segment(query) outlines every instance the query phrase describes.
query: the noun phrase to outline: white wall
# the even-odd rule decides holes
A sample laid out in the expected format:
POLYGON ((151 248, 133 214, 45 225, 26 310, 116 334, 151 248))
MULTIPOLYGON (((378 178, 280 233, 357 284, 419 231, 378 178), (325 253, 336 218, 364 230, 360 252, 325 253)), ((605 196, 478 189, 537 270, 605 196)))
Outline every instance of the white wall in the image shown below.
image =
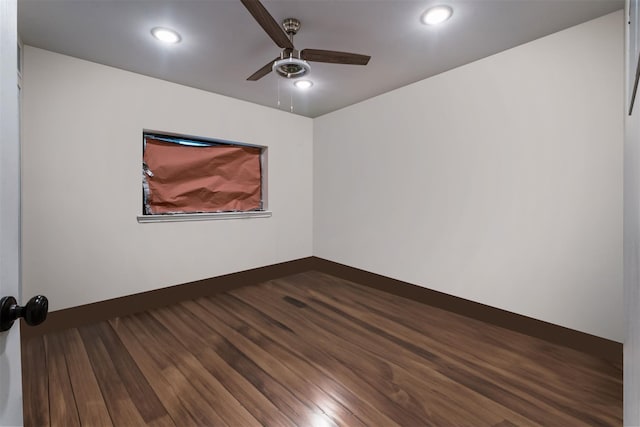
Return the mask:
POLYGON ((622 179, 623 13, 617 12, 315 119, 314 124, 314 255, 327 259, 606 338, 623 341, 622 288, 622 179))
POLYGON ((312 256, 312 120, 272 109, 26 46, 25 51, 22 147, 23 185, 23 295, 28 296, 41 293, 49 296, 51 309, 55 310, 300 258, 312 256), (135 216, 141 213, 142 128, 238 141, 269 146, 268 190, 272 218, 171 223, 138 224, 135 216), (282 129, 297 138, 282 139, 282 129))
MULTIPOLYGON (((624 291, 625 311, 624 370, 624 426, 640 426, 640 272, 640 101, 639 97, 635 103, 633 116, 625 115, 624 170, 624 291)), ((637 58, 630 59, 629 45, 627 41, 625 52, 626 61, 632 60, 635 67, 637 58)), ((629 4, 627 0, 626 8, 628 12, 629 4)), ((628 41, 628 26, 626 36, 628 41)))

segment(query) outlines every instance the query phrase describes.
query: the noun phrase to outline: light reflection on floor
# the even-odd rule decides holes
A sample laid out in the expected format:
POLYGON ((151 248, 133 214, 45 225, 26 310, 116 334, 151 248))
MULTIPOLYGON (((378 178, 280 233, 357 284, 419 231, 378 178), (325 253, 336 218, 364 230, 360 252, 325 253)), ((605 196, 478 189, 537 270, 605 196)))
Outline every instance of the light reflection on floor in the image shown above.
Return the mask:
POLYGON ((317 413, 312 415, 311 422, 311 427, 334 427, 335 425, 331 420, 326 414, 317 414, 317 413))

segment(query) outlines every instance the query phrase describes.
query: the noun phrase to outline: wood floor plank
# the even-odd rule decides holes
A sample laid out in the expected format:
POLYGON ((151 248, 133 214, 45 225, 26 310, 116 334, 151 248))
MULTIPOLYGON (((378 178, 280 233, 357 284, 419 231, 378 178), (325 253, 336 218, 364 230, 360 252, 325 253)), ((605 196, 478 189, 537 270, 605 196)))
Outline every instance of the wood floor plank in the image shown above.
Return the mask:
POLYGON ((198 359, 211 375, 215 376, 224 386, 252 415, 261 425, 289 427, 294 426, 294 422, 283 413, 249 381, 223 360, 211 347, 208 338, 208 328, 179 306, 157 310, 152 314, 163 323, 172 334, 174 339, 178 341, 198 359))
POLYGON ((137 335, 147 334, 147 343, 150 350, 157 354, 164 354, 168 367, 163 369, 163 373, 172 383, 174 387, 179 386, 183 402, 192 405, 194 413, 203 423, 217 425, 243 425, 247 426, 258 425, 257 421, 251 415, 198 361, 193 354, 183 350, 166 329, 149 314, 140 314, 123 319, 137 335), (224 405, 216 404, 224 401, 224 405))
MULTIPOLYGON (((548 357, 549 349, 545 352, 539 351, 547 346, 541 345, 524 353, 513 348, 513 344, 525 341, 540 341, 511 331, 502 330, 503 335, 501 340, 487 338, 486 334, 478 333, 478 328, 464 332, 462 329, 466 324, 460 325, 460 315, 456 320, 456 334, 451 334, 452 323, 440 323, 442 315, 429 317, 423 308, 419 317, 408 308, 406 303, 402 306, 405 310, 402 316, 392 314, 398 309, 388 304, 389 298, 377 302, 374 298, 363 299, 360 294, 351 292, 352 286, 332 286, 330 294, 332 300, 346 302, 362 311, 380 316, 384 316, 425 336, 436 340, 450 349, 459 353, 468 353, 470 348, 474 348, 474 357, 483 363, 507 372, 511 378, 517 378, 529 387, 534 385, 567 404, 582 408, 588 405, 598 407, 599 411, 615 416, 619 414, 619 410, 616 406, 622 397, 621 373, 617 373, 618 377, 605 376, 592 369, 586 369, 580 364, 566 364, 563 359, 562 363, 548 357), (571 373, 572 381, 561 381, 561 376, 571 373), (423 320, 429 318, 429 328, 425 330, 423 320)), ((314 295, 315 287, 307 281, 300 281, 298 287, 314 295)), ((584 357, 573 350, 566 349, 571 357, 584 357)), ((558 352, 566 352, 561 347, 558 352)))
MULTIPOLYGON (((480 341, 471 341, 451 340, 444 336, 440 336, 434 339, 435 334, 424 334, 416 323, 406 327, 406 323, 411 323, 411 316, 393 318, 387 314, 377 313, 366 305, 354 304, 354 300, 341 300, 340 296, 344 293, 344 288, 337 289, 329 296, 302 283, 294 289, 298 292, 305 289, 311 300, 325 304, 330 307, 349 311, 359 319, 367 319, 379 325, 386 325, 388 331, 393 331, 400 336, 409 338, 415 343, 422 343, 431 348, 437 347, 451 357, 452 353, 473 355, 472 363, 481 365, 494 376, 500 376, 502 382, 509 382, 513 387, 520 388, 566 413, 572 413, 574 417, 588 423, 597 423, 599 420, 585 414, 590 408, 596 408, 602 414, 601 421, 614 422, 618 410, 615 404, 622 396, 621 389, 616 382, 604 380, 599 376, 581 375, 580 371, 566 367, 571 373, 571 381, 557 381, 560 373, 566 375, 567 371, 558 371, 556 366, 542 365, 528 355, 524 357, 509 354, 502 343, 489 346, 480 341), (593 394, 594 388, 600 391, 593 394)), ((508 334, 513 334, 509 331, 504 332, 508 334)))
MULTIPOLYGON (((573 398, 571 391, 554 395, 549 393, 549 387, 529 381, 525 381, 506 371, 498 368, 492 363, 483 363, 477 358, 461 358, 448 346, 384 317, 363 309, 337 301, 334 295, 329 296, 315 290, 310 290, 311 296, 307 298, 301 286, 288 286, 282 283, 289 292, 304 300, 326 314, 331 315, 337 314, 341 317, 351 320, 350 325, 356 325, 365 328, 375 324, 376 334, 386 334, 387 338, 398 343, 406 343, 411 342, 412 346, 427 348, 439 357, 458 362, 459 366, 468 365, 472 371, 488 372, 486 375, 473 377, 470 371, 466 372, 465 378, 473 378, 486 386, 499 384, 502 389, 508 391, 519 400, 526 398, 533 403, 545 413, 552 414, 556 417, 567 417, 567 422, 572 423, 581 422, 592 425, 607 424, 615 421, 602 414, 593 415, 584 410, 584 402, 573 398)), ((472 348, 467 347, 465 355, 476 350, 472 348)), ((504 397, 507 393, 501 392, 498 397, 504 397)), ((544 423, 544 419, 540 417, 539 421, 544 423)), ((457 370, 450 373, 458 374, 457 370)))
POLYGON ((314 272, 312 274, 304 273, 291 277, 302 287, 311 286, 317 289, 324 289, 328 295, 334 295, 334 291, 350 293, 354 296, 356 305, 382 304, 381 312, 386 315, 408 321, 412 320, 425 322, 434 327, 421 329, 426 334, 443 332, 457 338, 462 342, 468 340, 473 343, 484 343, 506 348, 515 355, 540 361, 540 365, 555 365, 561 370, 566 368, 583 372, 590 376, 596 376, 622 385, 622 369, 611 362, 591 356, 570 348, 552 344, 543 340, 525 335, 441 309, 427 306, 422 303, 387 293, 325 274, 314 272), (455 325, 454 334, 450 325, 455 325))
MULTIPOLYGON (((419 370, 423 376, 431 381, 439 379, 433 376, 433 372, 425 371, 424 368, 430 365, 435 369, 439 369, 440 364, 440 356, 406 342, 402 343, 393 340, 389 335, 381 337, 377 334, 370 335, 365 341, 360 338, 370 331, 355 323, 346 323, 337 317, 330 317, 325 320, 308 311, 295 320, 292 326, 310 319, 320 324, 321 328, 314 331, 320 334, 324 333, 323 328, 329 330, 333 329, 336 337, 340 334, 351 334, 350 341, 359 342, 363 348, 368 348, 372 351, 393 359, 398 353, 404 357, 395 360, 400 365, 405 364, 409 370, 419 370), (423 358, 422 362, 411 364, 409 363, 416 360, 411 353, 423 358), (378 343, 378 348, 371 347, 371 343, 378 343), (357 333, 351 333, 354 329, 357 333)), ((476 387, 483 386, 485 394, 492 394, 508 401, 510 405, 515 405, 524 401, 511 391, 497 386, 489 380, 480 376, 473 369, 469 369, 463 364, 458 363, 446 371, 446 377, 467 387, 472 386, 476 387)), ((526 407, 530 418, 544 424, 544 420, 540 415, 537 419, 535 415, 549 408, 544 407, 540 408, 539 404, 526 407)), ((269 288, 266 292, 258 295, 255 291, 250 297, 257 298, 264 304, 269 298, 276 298, 272 295, 275 289, 269 288)), ((304 329, 314 329, 313 325, 305 324, 304 329)), ((300 308, 304 307, 309 308, 303 302, 298 302, 300 308)), ((465 398, 463 406, 468 405, 471 400, 465 398)), ((465 411, 460 409, 454 413, 459 414, 465 411)), ((284 293, 280 297, 291 298, 284 293)), ((577 420, 567 419, 572 424, 577 420)), ((296 312, 289 310, 289 316, 296 312)), ((448 410, 441 415, 446 417, 448 410)), ((460 393, 449 393, 455 396, 460 393)), ((448 359, 449 364, 452 359, 448 359)))
POLYGON ((158 363, 156 358, 148 352, 148 348, 145 337, 137 337, 135 333, 131 331, 121 319, 115 319, 109 322, 117 334, 126 349, 139 367, 145 378, 164 407, 175 424, 183 426, 197 426, 200 424, 197 419, 192 416, 189 405, 183 405, 179 394, 179 390, 175 390, 172 383, 165 378, 162 374, 162 368, 158 363))
MULTIPOLYGON (((353 365, 355 370, 386 397, 387 406, 380 406, 384 411, 396 407, 419 417, 413 424, 429 422, 439 424, 455 422, 466 423, 477 420, 483 412, 490 420, 498 419, 493 413, 500 410, 512 416, 518 416, 500 407, 492 408, 487 401, 476 403, 473 398, 478 401, 478 396, 467 393, 464 388, 433 371, 422 374, 432 382, 436 382, 441 387, 449 387, 451 394, 455 396, 465 395, 464 404, 458 404, 443 390, 433 389, 429 382, 418 382, 414 370, 409 375, 398 363, 390 364, 380 358, 371 357, 376 352, 387 355, 390 351, 399 356, 397 360, 417 359, 403 348, 394 348, 394 342, 381 342, 377 350, 373 344, 377 338, 347 331, 348 325, 339 325, 337 333, 350 334, 350 341, 340 339, 338 335, 333 335, 311 323, 313 314, 308 312, 301 315, 285 307, 278 307, 277 303, 282 300, 269 293, 263 293, 258 295, 244 295, 247 301, 264 312, 267 305, 281 313, 275 315, 289 327, 299 331, 300 336, 305 330, 316 340, 331 343, 326 349, 316 348, 316 352, 326 351, 341 364, 353 365), (372 350, 367 353, 353 346, 352 342, 362 342, 362 350, 372 350), (469 412, 469 407, 473 408, 476 412, 469 412), (349 358, 359 360, 356 364, 349 358), (406 396, 414 397, 407 400, 406 396)), ((386 402, 382 398, 377 398, 376 402, 386 402)), ((333 328, 329 323, 324 327, 333 328)))
MULTIPOLYGON (((102 342, 110 360, 111 367, 110 371, 105 373, 109 378, 123 385, 127 395, 145 422, 150 423, 158 422, 164 425, 172 425, 173 423, 166 410, 158 398, 135 362, 124 346, 111 326, 107 322, 86 326, 80 329, 82 335, 85 342, 102 342)), ((124 395, 125 391, 119 391, 119 394, 124 395)))
MULTIPOLYGON (((132 334, 143 343, 147 352, 154 355, 162 367, 159 374, 163 376, 174 391, 179 403, 186 408, 193 419, 200 425, 229 425, 221 416, 218 410, 222 409, 222 405, 217 405, 218 399, 208 388, 209 380, 203 370, 198 370, 192 355, 187 352, 176 353, 177 342, 163 343, 159 335, 160 329, 157 322, 146 312, 121 319, 121 329, 128 328, 132 334)), ((180 423, 179 419, 174 419, 175 423, 180 423)), ((255 424, 255 419, 253 422, 249 421, 251 426, 255 424)))
MULTIPOLYGON (((260 347, 264 349, 281 361, 303 379, 318 387, 326 396, 319 399, 323 403, 322 408, 325 412, 335 413, 336 405, 340 405, 352 412, 356 419, 349 419, 349 425, 356 425, 360 423, 367 425, 379 424, 387 426, 397 425, 394 421, 360 398, 358 394, 352 392, 331 375, 331 371, 322 366, 315 364, 296 349, 291 346, 284 346, 277 343, 282 338, 279 334, 269 336, 262 333, 251 325, 256 322, 266 329, 270 327, 264 323, 269 323, 280 332, 284 334, 293 333, 281 324, 274 326, 278 322, 262 322, 263 319, 257 319, 253 316, 253 321, 249 320, 251 315, 244 306, 242 316, 238 317, 234 316, 233 309, 226 300, 220 304, 217 298, 212 298, 195 301, 211 312, 219 319, 260 347)), ((300 342, 296 338, 289 336, 282 341, 293 338, 300 342)))
POLYGON ((27 427, 45 426, 50 424, 49 417, 48 376, 48 368, 46 362, 46 354, 44 341, 42 337, 35 337, 23 342, 22 347, 23 402, 24 424, 27 427))
MULTIPOLYGON (((172 360, 180 359, 180 363, 176 365, 183 375, 190 380, 192 385, 203 398, 211 402, 224 401, 225 405, 215 405, 215 411, 220 417, 222 421, 228 425, 256 426, 260 424, 234 396, 204 367, 193 353, 182 351, 184 349, 158 318, 162 319, 159 313, 166 312, 166 309, 155 310, 151 315, 139 315, 134 317, 143 322, 147 329, 153 331, 154 338, 160 343, 175 343, 168 348, 172 360)), ((184 323, 173 323, 173 326, 179 329, 181 335, 189 332, 184 323)))
POLYGON ((74 394, 74 396, 82 396, 82 399, 76 399, 76 404, 81 425, 87 425, 99 427, 104 426, 104 427, 113 426, 112 421, 97 380, 94 374, 94 368, 90 362, 81 338, 76 329, 71 329, 60 333, 61 341, 74 394))
POLYGON ((173 427, 182 425, 180 424, 176 424, 173 420, 170 415, 167 414, 163 416, 152 420, 152 421, 146 423, 147 426, 152 427, 173 427))
MULTIPOLYGON (((332 355, 329 349, 335 345, 332 339, 313 333, 316 331, 307 331, 317 344, 311 345, 302 338, 303 331, 297 335, 297 345, 291 347, 303 350, 303 355, 317 365, 322 367, 327 371, 337 373, 345 387, 353 393, 357 394, 367 400, 376 402, 376 407, 387 417, 402 425, 418 425, 422 423, 420 417, 392 401, 389 400, 389 396, 368 381, 368 376, 359 374, 358 370, 359 360, 355 364, 349 363, 343 363, 332 355)), ((292 323, 283 322, 287 328, 294 330, 298 327, 292 323)), ((208 305, 209 301, 205 300, 201 302, 208 305)))
POLYGON ((365 426, 537 426, 622 425, 622 371, 619 365, 580 352, 318 272, 307 272, 172 306, 32 339, 23 343, 24 421, 27 426, 129 425, 166 426, 365 426))
POLYGON ((91 327, 80 328, 81 338, 84 342, 96 376, 99 380, 101 388, 106 400, 106 406, 115 426, 130 424, 131 425, 143 425, 145 422, 131 399, 123 384, 119 373, 116 369, 113 363, 106 347, 102 341, 97 335, 92 333, 91 327))
MULTIPOLYGON (((221 350, 232 347, 235 353, 241 353, 250 363, 244 366, 233 366, 247 378, 259 373, 266 374, 265 381, 261 384, 277 385, 277 388, 289 390, 286 405, 283 409, 286 412, 293 410, 298 423, 305 425, 312 425, 320 420, 326 425, 336 425, 336 421, 341 421, 355 425, 359 425, 358 420, 353 417, 351 413, 338 406, 333 414, 327 414, 318 402, 328 399, 322 390, 291 370, 279 360, 222 322, 212 322, 207 325, 221 336, 226 344, 221 350), (254 366, 258 368, 257 372, 254 366)), ((195 303, 191 302, 180 304, 187 307, 191 313, 205 323, 210 318, 211 314, 195 303)))
POLYGON ((45 335, 44 340, 48 371, 50 422, 51 426, 71 427, 80 426, 80 421, 77 408, 76 399, 74 395, 65 358, 65 354, 60 335, 56 333, 45 335))
MULTIPOLYGON (((328 304, 320 305, 296 289, 288 289, 280 295, 285 299, 300 298, 306 302, 298 302, 319 316, 312 318, 325 328, 334 328, 334 323, 340 324, 342 329, 358 330, 362 333, 373 332, 374 341, 380 341, 379 351, 387 352, 389 347, 401 352, 407 352, 423 358, 424 366, 431 366, 450 379, 472 389, 482 388, 485 395, 489 396, 498 403, 518 408, 518 412, 522 413, 538 423, 545 424, 544 414, 553 412, 554 408, 532 399, 529 405, 522 405, 526 401, 519 393, 517 388, 505 388, 503 383, 497 384, 491 376, 479 374, 483 369, 477 369, 475 362, 468 360, 461 360, 454 354, 443 354, 434 341, 421 346, 420 338, 416 341, 398 337, 395 328, 400 326, 386 324, 386 319, 379 324, 374 321, 368 321, 369 313, 361 313, 361 317, 352 315, 350 307, 342 307, 346 312, 328 304), (450 364, 446 369, 438 368, 445 359, 450 364)), ((555 417, 565 417, 568 424, 576 424, 576 420, 561 412, 556 412, 555 417)), ((276 289, 272 286, 265 284, 266 291, 270 292, 276 289)), ((407 354, 407 360, 411 360, 411 355, 407 354)), ((354 335, 352 339, 358 339, 358 335, 354 335)), ((364 347, 370 344, 361 342, 364 347)), ((430 373, 425 372, 427 379, 430 373)))

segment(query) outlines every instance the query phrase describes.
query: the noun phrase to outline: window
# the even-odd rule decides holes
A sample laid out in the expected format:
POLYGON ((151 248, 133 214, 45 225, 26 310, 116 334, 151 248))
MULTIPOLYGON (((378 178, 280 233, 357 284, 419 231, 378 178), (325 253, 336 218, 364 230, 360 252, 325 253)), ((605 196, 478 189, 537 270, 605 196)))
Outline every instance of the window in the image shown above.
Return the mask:
POLYGON ((142 222, 153 217, 157 220, 175 220, 220 218, 254 216, 266 216, 264 167, 266 162, 266 147, 195 137, 149 132, 143 132, 143 215, 138 219, 142 222))

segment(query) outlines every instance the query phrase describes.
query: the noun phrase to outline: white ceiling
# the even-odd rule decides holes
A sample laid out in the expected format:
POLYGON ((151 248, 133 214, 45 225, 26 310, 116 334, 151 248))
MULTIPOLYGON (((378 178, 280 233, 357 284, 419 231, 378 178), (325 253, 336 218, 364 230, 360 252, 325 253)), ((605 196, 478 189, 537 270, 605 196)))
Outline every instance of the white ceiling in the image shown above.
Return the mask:
POLYGON ((18 0, 18 30, 24 44, 49 50, 275 108, 289 109, 292 104, 295 114, 315 117, 603 15, 624 7, 623 0, 263 0, 263 4, 278 22, 287 17, 299 18, 303 25, 294 40, 296 48, 328 49, 372 55, 368 66, 313 63, 310 78, 315 84, 312 89, 302 92, 293 88, 290 82, 271 73, 259 81, 246 81, 247 77, 278 55, 280 51, 238 0, 18 0), (454 10, 454 16, 440 27, 426 27, 419 22, 420 13, 435 4, 450 4, 454 10), (150 29, 156 26, 172 27, 182 34, 182 43, 170 46, 162 45, 150 36, 150 29))

